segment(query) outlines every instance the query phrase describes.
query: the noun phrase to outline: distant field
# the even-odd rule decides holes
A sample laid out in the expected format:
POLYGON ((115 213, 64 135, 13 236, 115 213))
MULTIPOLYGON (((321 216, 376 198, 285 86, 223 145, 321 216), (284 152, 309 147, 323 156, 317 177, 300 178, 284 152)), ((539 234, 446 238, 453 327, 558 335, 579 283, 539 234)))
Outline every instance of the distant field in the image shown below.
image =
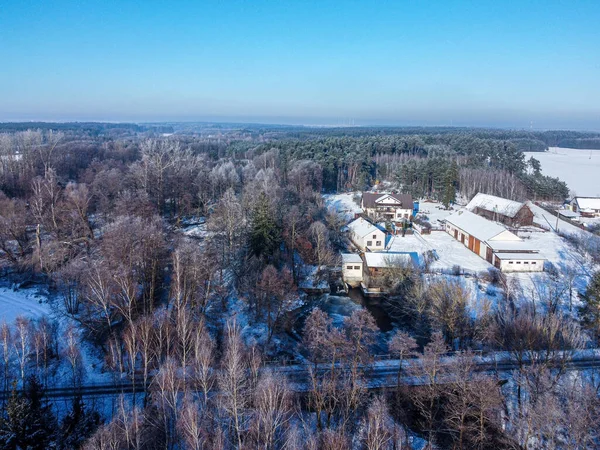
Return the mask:
POLYGON ((543 174, 559 178, 567 183, 568 187, 580 196, 600 196, 600 150, 587 150, 551 147, 548 152, 524 152, 527 157, 532 156, 540 161, 543 174))

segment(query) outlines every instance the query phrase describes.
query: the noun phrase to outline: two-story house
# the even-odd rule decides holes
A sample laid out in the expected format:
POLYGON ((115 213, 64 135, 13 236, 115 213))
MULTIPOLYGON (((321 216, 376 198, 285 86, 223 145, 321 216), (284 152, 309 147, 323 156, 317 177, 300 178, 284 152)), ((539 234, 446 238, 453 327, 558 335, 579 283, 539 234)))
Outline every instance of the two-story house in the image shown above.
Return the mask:
POLYGON ((349 234, 352 241, 361 251, 381 251, 385 249, 386 239, 386 234, 384 231, 367 220, 363 218, 357 218, 348 225, 349 234))
POLYGON ((414 206, 412 197, 408 194, 378 193, 363 192, 361 202, 361 207, 366 215, 376 220, 388 220, 392 222, 405 222, 410 220, 413 213, 414 206))

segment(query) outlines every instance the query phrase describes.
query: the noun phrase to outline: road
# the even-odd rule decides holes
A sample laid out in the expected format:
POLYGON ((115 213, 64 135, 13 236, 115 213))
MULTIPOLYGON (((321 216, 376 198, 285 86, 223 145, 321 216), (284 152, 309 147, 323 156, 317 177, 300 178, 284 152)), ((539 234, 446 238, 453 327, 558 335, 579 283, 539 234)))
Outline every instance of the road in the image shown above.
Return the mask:
MULTIPOLYGON (((79 395, 90 398, 97 398, 114 396, 143 392, 145 387, 142 381, 124 380, 117 384, 110 383, 102 384, 87 384, 76 390, 71 387, 50 388, 46 390, 46 397, 54 399, 71 398, 79 395)), ((515 358, 504 352, 499 352, 474 358, 474 370, 479 373, 492 375, 501 380, 506 380, 512 372, 519 369, 519 364, 515 358)), ((600 349, 591 349, 557 354, 550 365, 560 369, 577 371, 593 369, 600 369, 600 349)), ((378 360, 373 365, 364 368, 368 389, 382 389, 396 386, 397 375, 399 366, 399 360, 378 360)), ((292 389, 298 393, 308 392, 309 371, 306 365, 292 365, 290 366, 269 366, 264 369, 286 376, 292 389)), ((418 386, 425 384, 426 380, 409 374, 409 368, 413 367, 419 363, 417 359, 403 361, 401 379, 402 384, 418 386)), ((445 357, 442 361, 442 366, 448 367, 455 362, 453 357, 445 357)), ((439 383, 452 382, 451 375, 447 375, 445 379, 442 374, 439 383)), ((525 357, 522 365, 529 365, 537 362, 525 357)), ((0 401, 6 399, 11 393, 3 391, 0 395, 0 401)), ((329 369, 329 365, 321 365, 318 370, 325 371, 329 369)))

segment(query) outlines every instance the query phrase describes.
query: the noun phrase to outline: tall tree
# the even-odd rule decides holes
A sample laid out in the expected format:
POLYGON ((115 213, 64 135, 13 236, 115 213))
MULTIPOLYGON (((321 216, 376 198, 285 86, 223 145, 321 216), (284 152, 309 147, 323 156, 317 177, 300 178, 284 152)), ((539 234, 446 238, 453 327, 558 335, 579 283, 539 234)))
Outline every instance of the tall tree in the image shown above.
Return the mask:
POLYGON ((253 253, 257 256, 261 256, 268 258, 272 255, 279 245, 281 241, 280 229, 278 224, 272 207, 269 200, 264 192, 261 192, 254 206, 252 217, 252 226, 250 234, 250 246, 253 253))

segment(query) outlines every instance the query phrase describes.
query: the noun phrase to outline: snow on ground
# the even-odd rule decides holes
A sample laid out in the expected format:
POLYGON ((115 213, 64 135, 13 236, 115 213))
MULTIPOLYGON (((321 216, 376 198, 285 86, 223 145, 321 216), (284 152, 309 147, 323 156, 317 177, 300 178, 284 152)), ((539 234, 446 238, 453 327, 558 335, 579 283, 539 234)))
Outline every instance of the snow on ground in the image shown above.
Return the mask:
POLYGON ((351 193, 329 194, 324 195, 325 204, 329 210, 338 212, 338 213, 343 215, 347 220, 354 218, 355 213, 360 213, 363 211, 360 207, 354 200, 354 196, 360 196, 360 192, 349 192, 351 193))
POLYGON ((547 152, 524 152, 527 159, 531 156, 540 161, 541 165, 541 170, 544 175, 556 177, 566 182, 569 188, 574 191, 580 196, 600 196, 600 183, 597 176, 600 171, 600 150, 590 150, 550 147, 547 152))
MULTIPOLYGON (((418 252, 421 258, 426 251, 434 251, 439 258, 430 265, 431 269, 447 271, 458 265, 463 269, 473 272, 486 271, 491 265, 475 254, 444 231, 433 231, 428 235, 416 234, 403 236, 393 236, 388 244, 388 250, 395 252, 418 252)), ((447 210, 438 202, 428 202, 422 201, 420 205, 420 211, 417 217, 427 216, 432 226, 437 227, 442 226, 438 220, 443 220, 459 208, 447 210)))
POLYGON ((442 204, 438 202, 429 201, 425 200, 420 200, 419 211, 417 218, 421 217, 426 216, 433 227, 440 227, 440 220, 443 220, 454 212, 460 209, 460 206, 455 206, 450 209, 446 210, 442 204))
POLYGON ((431 269, 448 270, 455 266, 459 266, 466 270, 475 272, 486 271, 491 265, 444 231, 437 231, 423 237, 436 251, 440 259, 432 263, 431 269))
MULTIPOLYGON (((534 244, 543 256, 558 269, 558 281, 564 283, 569 276, 568 272, 575 272, 573 298, 574 305, 578 303, 577 292, 585 289, 592 273, 599 268, 583 256, 565 239, 558 235, 554 230, 556 226, 556 217, 532 203, 531 208, 534 214, 535 227, 524 227, 519 230, 519 236, 534 244)), ((439 258, 431 263, 430 269, 435 272, 444 272, 443 276, 457 278, 450 275, 454 267, 458 266, 468 274, 473 275, 488 271, 493 266, 470 250, 444 231, 433 231, 428 235, 413 234, 404 236, 391 236, 386 243, 386 250, 390 252, 413 252, 418 254, 421 262, 425 253, 432 252, 439 258)), ((494 303, 501 297, 496 288, 473 276, 459 278, 471 294, 470 307, 473 315, 477 315, 488 302, 494 303)), ((540 273, 506 273, 510 285, 518 284, 524 298, 530 298, 534 295, 541 296, 551 283, 550 274, 546 272, 540 273)), ((440 203, 421 200, 418 217, 426 216, 433 227, 440 227, 443 220, 461 207, 457 205, 447 211, 440 203)), ((326 196, 326 204, 331 208, 351 218, 360 208, 352 199, 358 193, 349 193, 326 196)), ((566 221, 558 220, 558 229, 562 232, 581 234, 586 232, 566 221)))
MULTIPOLYGON (((529 205, 534 215, 534 224, 538 225, 546 230, 554 230, 557 225, 557 217, 538 206, 530 203, 529 205)), ((571 234, 576 233, 577 234, 582 232, 582 230, 570 223, 560 219, 558 222, 558 227, 559 231, 571 233, 571 234)))
POLYGON ((50 313, 50 308, 47 302, 47 298, 45 294, 41 293, 36 289, 27 289, 15 290, 1 286, 0 291, 0 321, 4 321, 7 323, 13 323, 18 316, 23 316, 31 318, 39 318, 50 313))
POLYGON ((199 225, 194 225, 187 227, 183 229, 183 234, 189 237, 201 239, 206 237, 207 235, 207 229, 206 224, 197 224, 199 225))

